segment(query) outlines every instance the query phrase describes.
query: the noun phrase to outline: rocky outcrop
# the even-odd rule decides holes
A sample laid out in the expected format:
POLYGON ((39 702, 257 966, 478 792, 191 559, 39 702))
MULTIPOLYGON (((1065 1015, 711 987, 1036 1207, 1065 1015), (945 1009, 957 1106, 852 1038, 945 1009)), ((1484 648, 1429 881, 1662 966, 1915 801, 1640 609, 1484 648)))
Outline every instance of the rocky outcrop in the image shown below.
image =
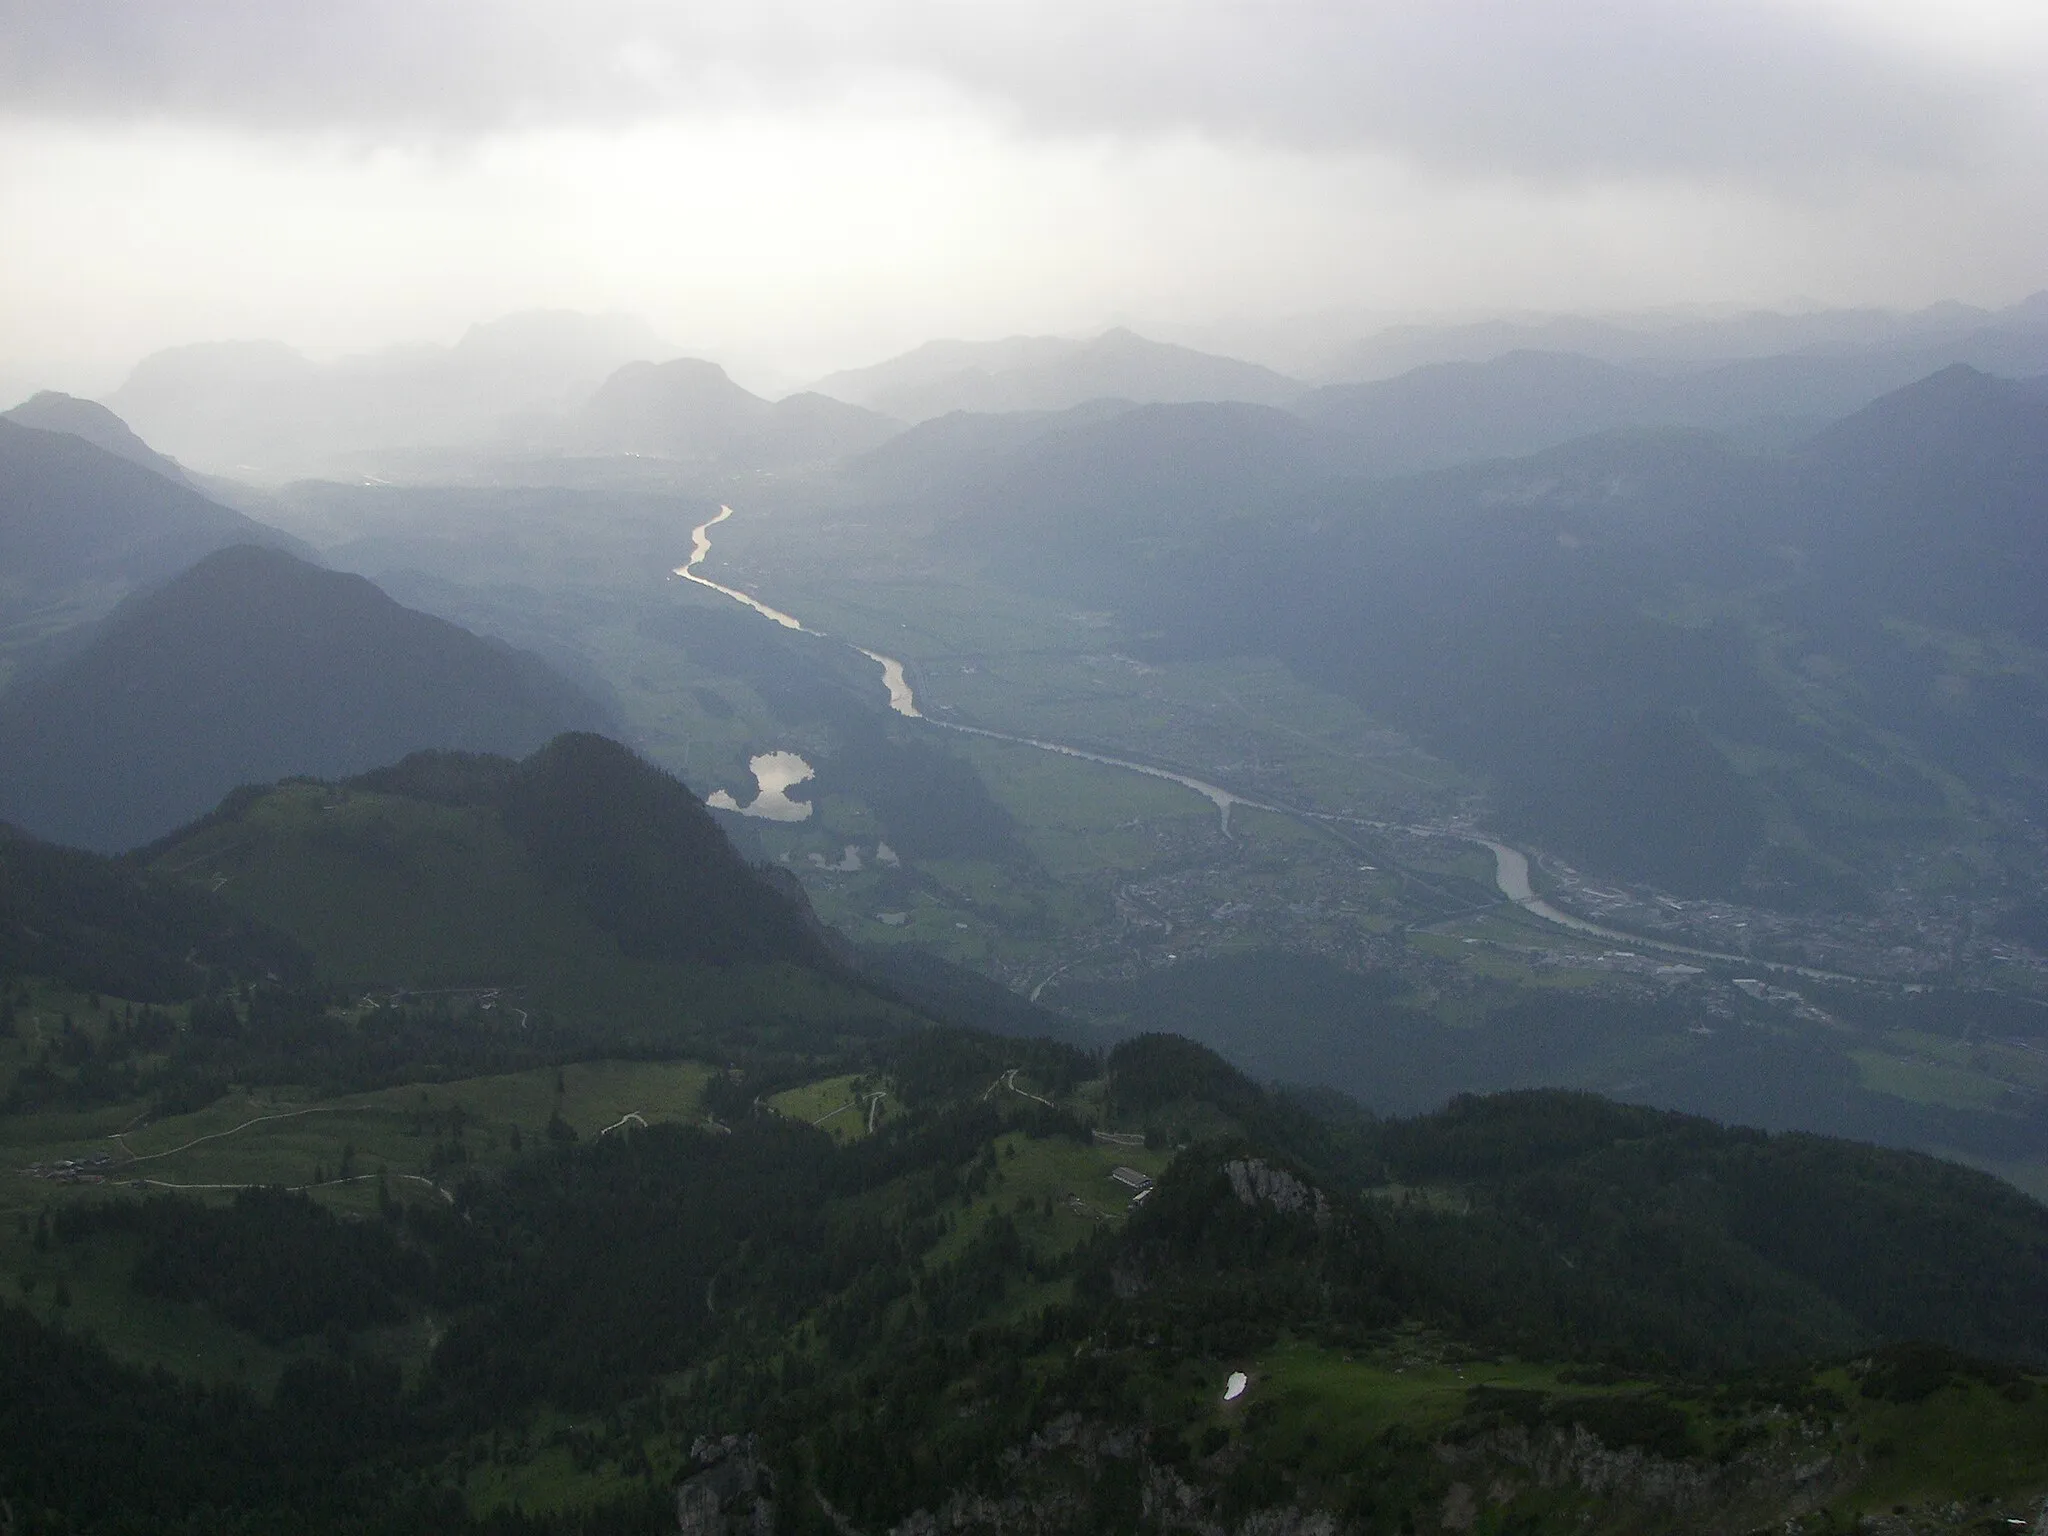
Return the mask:
POLYGON ((1506 1505, 1532 1490, 1570 1490, 1611 1515, 1629 1512, 1638 1529, 1695 1531, 1702 1536, 1741 1536, 1760 1527, 1798 1520, 1824 1508, 1854 1482, 1858 1468, 1827 1452, 1824 1424, 1794 1422, 1769 1444, 1723 1459, 1673 1459, 1636 1446, 1611 1446, 1579 1424, 1534 1428, 1512 1424, 1459 1442, 1439 1442, 1435 1457, 1456 1477, 1441 1502, 1441 1524, 1448 1530, 1473 1529, 1485 1508, 1506 1505))
POLYGON ((1288 1214, 1305 1214, 1311 1216, 1318 1227, 1326 1226, 1331 1218, 1329 1202, 1321 1190, 1314 1188, 1292 1174, 1260 1158, 1227 1161, 1222 1168, 1239 1201, 1250 1208, 1263 1204, 1288 1214))
POLYGON ((691 1462, 698 1469, 678 1483, 675 1494, 678 1528, 683 1536, 771 1536, 776 1524, 773 1476, 757 1454, 754 1436, 727 1435, 719 1439, 699 1436, 691 1447, 691 1462))

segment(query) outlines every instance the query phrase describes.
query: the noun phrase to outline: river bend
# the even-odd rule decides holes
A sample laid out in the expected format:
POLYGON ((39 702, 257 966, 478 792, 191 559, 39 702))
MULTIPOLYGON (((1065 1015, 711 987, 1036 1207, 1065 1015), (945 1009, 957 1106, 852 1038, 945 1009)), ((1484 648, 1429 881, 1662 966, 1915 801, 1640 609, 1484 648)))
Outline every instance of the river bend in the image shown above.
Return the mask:
MULTIPOLYGON (((1223 834, 1230 837, 1230 814, 1235 805, 1300 817, 1298 810, 1256 801, 1187 774, 1057 742, 932 718, 920 712, 902 661, 849 642, 842 642, 880 667, 892 712, 944 729, 1096 763, 1178 784, 1208 799, 1217 809, 1223 834)), ((1495 858, 1495 885, 1506 900, 1553 925, 1609 941, 1715 961, 1790 972, 1816 979, 1854 981, 1858 977, 1690 947, 1607 928, 1559 909, 1537 897, 1530 883, 1528 857, 1518 849, 1475 833, 1448 832, 1440 828, 1411 828, 1431 836, 1455 836, 1487 847, 1495 858)), ((717 515, 692 530, 692 553, 687 563, 674 569, 673 574, 736 601, 788 629, 825 638, 832 638, 742 591, 710 580, 696 571, 710 553, 710 530, 735 515, 731 506, 721 505, 717 515)))

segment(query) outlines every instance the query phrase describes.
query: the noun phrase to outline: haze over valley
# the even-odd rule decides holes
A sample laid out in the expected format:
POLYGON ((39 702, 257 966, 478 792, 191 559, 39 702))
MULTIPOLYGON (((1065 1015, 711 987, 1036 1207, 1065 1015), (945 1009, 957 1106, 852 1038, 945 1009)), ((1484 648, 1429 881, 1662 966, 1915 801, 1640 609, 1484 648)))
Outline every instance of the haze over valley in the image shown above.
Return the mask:
POLYGON ((112 0, 98 20, 0 6, 0 184, 16 231, 0 262, 0 1443, 0 1531, 1338 1533, 2048 1529, 2048 262, 2038 240, 2048 30, 1988 0, 1937 19, 1862 0, 1645 10, 1242 6, 959 11, 512 6, 193 7, 186 19, 112 0))

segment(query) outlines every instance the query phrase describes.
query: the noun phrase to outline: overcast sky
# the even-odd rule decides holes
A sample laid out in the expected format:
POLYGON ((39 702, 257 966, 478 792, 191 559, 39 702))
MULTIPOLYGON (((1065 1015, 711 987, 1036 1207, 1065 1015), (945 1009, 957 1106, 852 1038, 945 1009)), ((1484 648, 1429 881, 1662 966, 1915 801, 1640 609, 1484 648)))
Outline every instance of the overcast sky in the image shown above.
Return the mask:
POLYGON ((1114 321, 1183 334, 1311 315, 1363 329, 1377 315, 1706 302, 2009 303, 2048 281, 2048 4, 2026 0, 1487 0, 685 0, 0 0, 0 388, 108 389, 143 352, 184 340, 275 336, 321 356, 412 339, 451 341, 469 322, 532 306, 630 312, 750 381, 774 386, 941 336, 1092 331, 1114 321))

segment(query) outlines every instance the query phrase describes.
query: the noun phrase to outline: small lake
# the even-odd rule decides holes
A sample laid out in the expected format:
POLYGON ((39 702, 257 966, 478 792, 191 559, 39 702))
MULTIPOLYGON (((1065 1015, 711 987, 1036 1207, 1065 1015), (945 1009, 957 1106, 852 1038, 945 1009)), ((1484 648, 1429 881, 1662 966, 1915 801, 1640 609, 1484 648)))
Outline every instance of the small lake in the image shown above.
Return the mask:
POLYGON ((740 805, 727 790, 716 790, 706 800, 707 806, 776 822, 799 822, 810 818, 814 808, 810 802, 789 799, 788 789, 814 778, 813 767, 799 754, 789 751, 776 751, 751 757, 749 767, 759 790, 750 804, 740 805))

